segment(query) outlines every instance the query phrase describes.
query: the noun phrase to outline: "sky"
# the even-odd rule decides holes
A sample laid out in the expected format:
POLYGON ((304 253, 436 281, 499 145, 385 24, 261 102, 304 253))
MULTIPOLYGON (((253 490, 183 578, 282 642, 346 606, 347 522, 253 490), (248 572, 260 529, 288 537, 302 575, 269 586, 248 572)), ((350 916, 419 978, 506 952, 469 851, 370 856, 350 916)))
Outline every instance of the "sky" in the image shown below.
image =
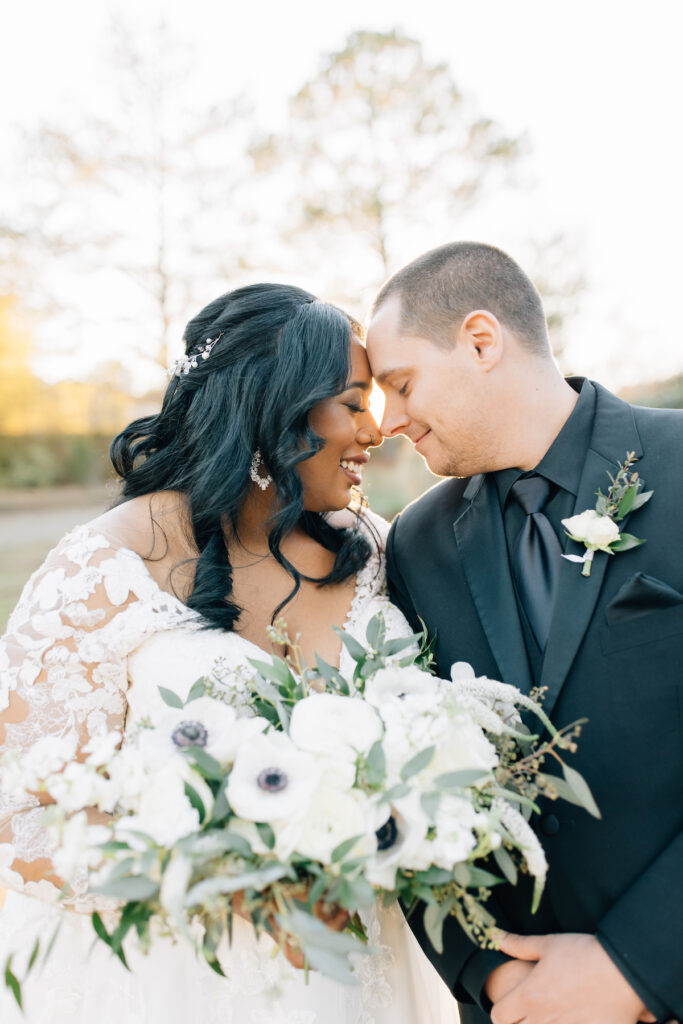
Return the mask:
MULTIPOLYGON (((30 130, 39 121, 97 103, 106 26, 111 15, 123 17, 141 32, 163 12, 171 28, 196 45, 202 58, 198 86, 207 96, 242 90, 255 99, 260 117, 275 128, 284 121, 287 99, 320 68, 323 53, 340 48, 351 30, 398 28, 422 42, 427 59, 447 62, 460 89, 509 132, 526 134, 532 148, 522 170, 528 187, 501 197, 465 220, 468 236, 502 246, 515 255, 521 233, 533 225, 544 238, 556 231, 564 234, 588 282, 567 338, 567 357, 573 371, 584 372, 615 388, 683 371, 683 341, 677 304, 683 278, 681 235, 683 229, 681 111, 683 104, 683 63, 680 52, 683 6, 678 0, 653 0, 647 5, 626 0, 419 0, 347 0, 342 4, 290 0, 286 3, 255 0, 248 4, 214 0, 97 0, 25 0, 5 9, 0 85, 6 101, 0 108, 0 148, 9 141, 17 123, 30 130)), ((70 373, 70 364, 52 362, 51 376, 70 373)))

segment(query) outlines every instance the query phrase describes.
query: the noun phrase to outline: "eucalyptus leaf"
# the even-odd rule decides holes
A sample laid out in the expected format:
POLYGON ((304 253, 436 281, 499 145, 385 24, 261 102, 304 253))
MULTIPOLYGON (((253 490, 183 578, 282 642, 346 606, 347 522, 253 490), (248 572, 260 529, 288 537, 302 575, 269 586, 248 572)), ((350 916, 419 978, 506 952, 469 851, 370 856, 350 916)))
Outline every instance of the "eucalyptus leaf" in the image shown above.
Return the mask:
POLYGON ((99 894, 125 900, 144 900, 149 899, 158 894, 159 884, 152 879, 141 875, 136 875, 124 878, 116 879, 101 886, 96 887, 93 891, 99 894))
POLYGON ((638 485, 635 483, 628 487, 618 503, 618 510, 615 519, 620 520, 626 517, 632 509, 638 494, 638 485))
POLYGON ((610 545, 611 551, 616 552, 626 551, 645 543, 645 539, 640 539, 628 533, 622 533, 619 539, 610 545))
POLYGON ((272 663, 265 662, 257 659, 248 659, 249 663, 257 670, 264 679, 280 684, 284 684, 288 686, 295 685, 296 682, 286 662, 280 658, 274 657, 272 663))
POLYGON ((214 803, 211 820, 214 823, 220 821, 228 816, 231 812, 227 797, 226 785, 220 785, 216 793, 214 803))
POLYGON ((365 761, 365 776, 369 785, 374 786, 380 785, 384 780, 386 773, 386 760, 381 740, 377 740, 372 746, 369 751, 365 761))
POLYGON ((348 683, 343 678, 337 669, 327 663, 316 653, 315 658, 318 671, 328 684, 335 688, 344 689, 348 694, 348 683))
POLYGON ((638 494, 634 501, 632 506, 631 511, 634 511, 641 507, 648 502, 653 495, 655 491, 652 490, 638 494))
POLYGON ((275 845, 275 834, 270 824, 266 822, 254 823, 259 836, 266 847, 271 851, 275 845))
POLYGON ((315 904, 323 895, 327 886, 327 879, 323 876, 319 876, 311 886, 308 893, 307 905, 311 909, 315 904))
POLYGON ((390 803, 401 798, 410 792, 411 788, 407 783, 398 783, 386 791, 382 796, 382 803, 390 803))
POLYGON ((504 880, 490 872, 474 865, 468 865, 470 881, 470 885, 477 886, 482 886, 487 888, 502 884, 504 880))
POLYGON ((185 702, 185 706, 195 700, 200 698, 206 694, 206 681, 205 677, 201 677, 192 685, 185 702))
POLYGON ((434 779, 434 784, 440 788, 445 789, 463 789, 478 783, 483 779, 490 777, 490 773, 484 769, 464 769, 458 771, 448 772, 438 776, 434 779))
POLYGON ((384 642, 379 649, 379 654, 385 658, 393 656, 410 647, 421 639, 421 634, 413 634, 407 637, 389 639, 384 642))
POLYGON ((334 848, 331 855, 331 863, 337 863, 342 860, 353 848, 362 836, 359 834, 343 841, 334 848))
POLYGON ((582 806, 594 817, 600 819, 601 813, 596 803, 587 783, 581 774, 575 769, 563 763, 563 774, 565 779, 578 798, 582 806))
POLYGON ((341 639, 344 645, 353 659, 357 662, 363 661, 367 656, 366 650, 349 634, 337 626, 333 626, 334 630, 341 639))
POLYGON ((184 707, 183 702, 179 696, 169 689, 159 685, 158 689, 161 696, 165 703, 172 708, 181 709, 184 707))
POLYGON ((382 614, 378 613, 372 617, 368 623, 366 630, 366 639, 369 645, 373 650, 377 650, 383 639, 385 632, 385 626, 382 614))
POLYGON ((545 775, 539 774, 538 779, 547 779, 557 792, 559 798, 578 806, 584 807, 583 801, 574 791, 571 786, 564 778, 553 775, 545 775))
POLYGON ((453 875, 452 871, 434 866, 429 868, 415 873, 415 878, 419 883, 433 886, 446 884, 452 881, 453 875))
POLYGON ((517 885, 518 871, 513 859, 507 849, 502 845, 493 851, 493 856, 497 865, 509 883, 513 885, 517 885))
POLYGON ((199 771, 205 778, 217 781, 221 781, 225 778, 226 774, 217 760, 210 755, 201 747, 195 746, 184 748, 185 754, 193 761, 199 771))
POLYGON ((203 802, 195 789, 186 781, 184 783, 184 789, 185 795, 194 809, 198 812, 200 824, 202 823, 206 816, 206 809, 203 802))
POLYGON ((350 880, 350 884, 352 892, 350 906, 346 909, 368 909, 375 905, 377 895, 373 887, 367 879, 360 873, 356 878, 350 880))
POLYGON ((184 904, 187 908, 198 905, 221 895, 226 895, 247 888, 252 888, 260 891, 264 889, 270 884, 281 879, 289 874, 289 869, 286 865, 278 863, 271 863, 261 868, 234 876, 213 877, 200 881, 189 890, 185 898, 184 904))
POLYGON ((404 782, 421 771, 430 764, 437 748, 433 745, 418 753, 405 764, 401 770, 400 774, 401 778, 404 782))
POLYGON ((423 918, 424 929, 433 947, 439 955, 443 953, 443 926, 446 919, 450 914, 452 909, 457 901, 457 897, 451 896, 441 903, 429 904, 425 907, 423 918))
POLYGON ((364 662, 360 670, 361 678, 365 680, 375 673, 375 672, 384 667, 384 658, 376 658, 372 657, 364 662))
POLYGON ((432 825, 435 820, 442 794, 437 791, 431 792, 426 792, 421 794, 420 801, 421 807, 425 815, 432 825))

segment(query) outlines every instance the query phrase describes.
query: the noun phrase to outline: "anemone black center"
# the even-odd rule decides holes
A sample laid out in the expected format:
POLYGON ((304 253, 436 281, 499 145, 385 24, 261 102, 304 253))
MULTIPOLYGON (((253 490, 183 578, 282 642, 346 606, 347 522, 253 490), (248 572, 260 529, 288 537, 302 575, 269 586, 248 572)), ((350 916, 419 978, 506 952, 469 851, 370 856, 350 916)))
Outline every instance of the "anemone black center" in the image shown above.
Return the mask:
POLYGON ((258 776, 257 781, 259 788, 268 792, 279 792, 286 788, 288 781, 286 773, 279 768, 275 767, 270 767, 263 770, 258 776))
POLYGON ((208 734, 207 730, 203 724, 197 721, 182 721, 172 733, 172 739, 175 744, 180 747, 189 747, 193 746, 202 747, 206 746, 208 739, 208 734))
POLYGON ((395 843, 398 835, 398 831, 394 817, 392 815, 387 821, 376 833, 377 842, 379 851, 383 851, 392 847, 395 843))

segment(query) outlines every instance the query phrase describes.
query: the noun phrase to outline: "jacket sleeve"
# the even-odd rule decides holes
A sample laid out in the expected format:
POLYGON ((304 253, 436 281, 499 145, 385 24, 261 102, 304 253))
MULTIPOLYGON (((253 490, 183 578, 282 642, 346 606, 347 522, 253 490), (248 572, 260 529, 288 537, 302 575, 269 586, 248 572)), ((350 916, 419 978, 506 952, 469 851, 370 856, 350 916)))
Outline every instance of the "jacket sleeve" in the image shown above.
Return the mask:
POLYGON ((651 1012, 661 1019, 672 1017, 683 1021, 683 871, 683 832, 681 831, 608 911, 598 925, 597 939, 651 1012))
POLYGON ((401 574, 399 567, 400 556, 397 550, 397 532, 401 516, 397 516, 393 522, 386 541, 387 578, 389 595, 392 602, 398 606, 416 632, 420 631, 422 627, 407 587, 401 574))

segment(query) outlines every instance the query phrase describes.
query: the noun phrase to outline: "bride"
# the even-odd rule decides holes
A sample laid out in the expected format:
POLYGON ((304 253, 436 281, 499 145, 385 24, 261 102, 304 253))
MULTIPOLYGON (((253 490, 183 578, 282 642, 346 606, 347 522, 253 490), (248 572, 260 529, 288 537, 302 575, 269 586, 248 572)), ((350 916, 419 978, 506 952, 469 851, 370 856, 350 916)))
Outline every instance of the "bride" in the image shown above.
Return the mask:
MULTIPOLYGON (((359 326, 339 310, 294 287, 263 283, 233 291, 209 304, 186 326, 186 356, 178 361, 159 414, 135 421, 113 440, 112 460, 123 481, 121 501, 104 515, 66 535, 29 581, 0 644, 0 743, 30 753, 33 742, 46 735, 75 737, 80 752, 96 734, 113 729, 129 729, 155 707, 160 683, 184 697, 194 681, 220 661, 222 685, 233 690, 237 704, 250 657, 291 652, 270 640, 269 627, 281 615, 309 665, 316 655, 350 673, 352 667, 333 625, 342 626, 362 642, 369 619, 381 609, 390 635, 407 635, 411 629, 386 597, 382 540, 386 525, 368 512, 347 509, 372 447, 382 441, 368 406, 371 377, 359 326)), ((256 936, 249 921, 236 917, 232 946, 220 957, 228 979, 218 977, 184 944, 158 938, 146 957, 132 943, 126 947, 130 973, 99 943, 95 948, 88 912, 98 905, 85 886, 74 885, 66 910, 54 905, 59 887, 37 797, 19 807, 0 792, 0 883, 9 889, 0 917, 0 968, 11 953, 18 974, 37 933, 48 939, 58 919, 63 923, 50 959, 24 985, 25 1016, 20 1016, 8 991, 0 993, 0 1020, 36 1024, 171 1024, 199 1019, 205 1024, 421 1024, 457 1022, 456 1003, 422 953, 397 908, 373 910, 368 924, 375 955, 358 958, 359 986, 347 987, 313 972, 308 977, 278 954, 269 935, 256 936)))

